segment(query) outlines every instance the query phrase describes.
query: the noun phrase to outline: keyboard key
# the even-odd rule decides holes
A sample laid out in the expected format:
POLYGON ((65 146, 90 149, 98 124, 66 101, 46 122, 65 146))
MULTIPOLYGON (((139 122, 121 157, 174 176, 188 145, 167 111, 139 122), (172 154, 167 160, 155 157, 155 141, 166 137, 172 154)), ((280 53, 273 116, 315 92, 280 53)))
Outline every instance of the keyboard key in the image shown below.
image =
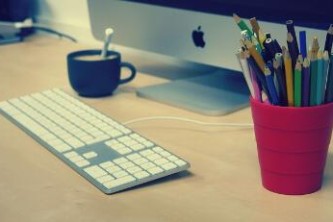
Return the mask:
POLYGON ((175 168, 178 166, 173 163, 169 163, 171 162, 167 163, 161 166, 162 168, 166 170, 170 170, 175 168))
POLYGON ((103 185, 110 189, 116 187, 120 186, 121 185, 127 184, 127 183, 135 181, 135 178, 132 176, 128 175, 128 176, 123 177, 109 182, 103 183, 103 185))
POLYGON ((159 167, 155 166, 157 167, 154 167, 147 169, 148 172, 154 175, 159 173, 163 172, 163 169, 159 167))
POLYGON ((84 167, 90 165, 90 162, 86 160, 80 160, 82 161, 78 161, 74 163, 79 167, 84 167))
POLYGON ((112 174, 112 175, 117 178, 120 178, 128 175, 129 174, 125 171, 119 171, 112 174))
POLYGON ((113 180, 116 179, 110 175, 106 175, 105 176, 97 177, 99 178, 95 179, 101 183, 105 183, 113 180))
POLYGON ((110 162, 112 161, 107 161, 102 163, 101 162, 100 166, 105 169, 110 167, 115 166, 114 163, 110 162))
POLYGON ((118 158, 112 161, 115 162, 113 163, 119 164, 129 161, 124 157, 120 157, 122 158, 118 158))
POLYGON ((145 164, 140 165, 143 169, 147 170, 156 166, 156 165, 150 162, 146 162, 148 163, 143 163, 145 164))
POLYGON ((97 153, 93 151, 85 153, 83 155, 85 158, 90 159, 96 157, 97 157, 97 153))
POLYGON ((122 169, 118 166, 111 166, 105 169, 105 170, 111 174, 112 174, 121 170, 122 169))
POLYGON ((160 159, 155 159, 153 162, 157 165, 161 165, 165 164, 169 162, 167 159, 163 158, 158 158, 160 159))
POLYGON ((133 161, 134 160, 141 158, 141 155, 140 155, 136 153, 132 154, 131 154, 127 156, 128 159, 133 161))
POLYGON ((125 169, 131 174, 133 174, 137 172, 142 171, 142 169, 141 168, 137 166, 134 166, 130 168, 125 169))
POLYGON ((98 166, 90 166, 92 167, 88 167, 84 169, 84 171, 94 178, 96 178, 107 175, 107 172, 103 170, 103 169, 98 166))
POLYGON ((150 174, 145 171, 142 171, 134 173, 134 176, 138 179, 142 179, 148 177, 149 177, 150 174))

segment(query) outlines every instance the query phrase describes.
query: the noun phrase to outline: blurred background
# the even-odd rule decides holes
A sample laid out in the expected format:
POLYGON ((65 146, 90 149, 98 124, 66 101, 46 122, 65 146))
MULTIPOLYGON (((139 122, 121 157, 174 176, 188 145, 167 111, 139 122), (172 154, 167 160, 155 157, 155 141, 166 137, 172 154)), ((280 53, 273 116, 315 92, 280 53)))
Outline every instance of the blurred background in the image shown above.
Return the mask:
POLYGON ((95 41, 90 32, 90 27, 88 9, 86 0, 72 0, 70 1, 62 0, 0 0, 0 44, 12 43, 16 41, 22 41, 28 36, 39 30, 53 34, 59 35, 63 34, 63 37, 70 36, 74 39, 83 42, 91 42, 95 41), (18 28, 18 26, 27 19, 31 19, 32 23, 26 22, 24 27, 18 28))

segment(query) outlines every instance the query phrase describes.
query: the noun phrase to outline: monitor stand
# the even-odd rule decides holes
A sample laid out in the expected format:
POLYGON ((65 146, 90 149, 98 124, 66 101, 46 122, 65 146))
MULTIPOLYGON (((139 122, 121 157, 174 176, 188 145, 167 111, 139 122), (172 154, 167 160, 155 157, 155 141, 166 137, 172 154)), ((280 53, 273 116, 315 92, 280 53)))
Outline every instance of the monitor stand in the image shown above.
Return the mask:
POLYGON ((216 68, 212 69, 207 69, 207 73, 174 80, 166 83, 144 87, 137 90, 137 96, 149 99, 202 114, 211 116, 224 115, 248 106, 249 104, 249 91, 242 73, 235 71, 226 69, 216 68))

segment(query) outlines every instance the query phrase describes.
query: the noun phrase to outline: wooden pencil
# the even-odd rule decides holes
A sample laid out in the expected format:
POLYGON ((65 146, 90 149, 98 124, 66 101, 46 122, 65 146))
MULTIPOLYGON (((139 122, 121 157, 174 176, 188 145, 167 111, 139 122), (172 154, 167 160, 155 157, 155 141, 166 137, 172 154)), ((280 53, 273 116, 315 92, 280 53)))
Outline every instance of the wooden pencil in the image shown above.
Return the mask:
POLYGON ((293 74, 292 63, 290 55, 288 50, 284 47, 282 48, 283 52, 283 58, 285 70, 285 75, 287 92, 288 106, 294 106, 294 99, 293 80, 293 74))
POLYGON ((295 107, 300 107, 302 104, 302 97, 301 99, 302 93, 302 65, 301 61, 297 60, 295 68, 294 77, 294 101, 295 107))
POLYGON ((246 47, 249 51, 251 56, 252 56, 263 73, 264 73, 265 66, 265 62, 261 55, 258 52, 255 48, 253 44, 250 41, 246 40, 244 42, 246 47))
POLYGON ((251 30, 246 24, 238 15, 234 13, 233 16, 233 18, 236 23, 241 30, 247 30, 250 35, 251 35, 252 37, 253 33, 251 30))

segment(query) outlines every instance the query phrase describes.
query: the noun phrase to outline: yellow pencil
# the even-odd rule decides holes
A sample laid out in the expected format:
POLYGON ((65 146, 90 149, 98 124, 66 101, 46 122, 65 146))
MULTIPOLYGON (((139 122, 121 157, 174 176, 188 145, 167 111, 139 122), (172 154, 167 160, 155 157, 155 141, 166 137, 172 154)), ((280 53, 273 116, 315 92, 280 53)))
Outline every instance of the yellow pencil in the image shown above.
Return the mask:
POLYGON ((264 74, 265 67, 266 65, 262 57, 257 51, 254 46, 249 40, 245 40, 244 43, 246 47, 250 53, 250 54, 254 59, 259 67, 264 74))
POLYGON ((254 17, 249 20, 252 27, 252 29, 256 36, 258 42, 260 43, 262 49, 263 47, 264 49, 263 42, 265 41, 266 37, 263 32, 259 25, 259 24, 256 19, 255 17, 254 17))
POLYGON ((293 74, 292 61, 288 50, 284 47, 282 48, 283 52, 283 55, 285 70, 286 84, 287 92, 288 106, 294 106, 294 100, 293 81, 293 74))

